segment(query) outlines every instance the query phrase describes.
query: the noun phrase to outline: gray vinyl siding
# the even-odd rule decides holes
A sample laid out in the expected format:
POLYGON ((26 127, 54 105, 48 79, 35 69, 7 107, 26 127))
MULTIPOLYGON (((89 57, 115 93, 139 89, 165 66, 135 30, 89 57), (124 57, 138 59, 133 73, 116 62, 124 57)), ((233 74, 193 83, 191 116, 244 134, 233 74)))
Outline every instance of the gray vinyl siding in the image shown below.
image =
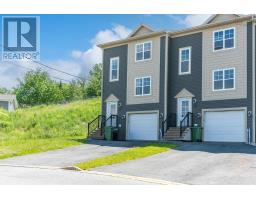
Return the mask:
POLYGON ((8 101, 0 101, 0 108, 2 108, 6 110, 8 110, 8 101))
POLYGON ((127 54, 128 46, 126 45, 105 49, 103 53, 103 79, 102 102, 102 114, 106 116, 106 104, 105 100, 112 94, 116 96, 121 104, 121 106, 118 106, 119 126, 119 135, 118 140, 126 140, 126 131, 127 121, 126 116, 127 112, 133 112, 150 111, 154 110, 155 111, 159 111, 159 113, 164 113, 164 88, 165 78, 164 80, 165 74, 165 37, 160 37, 160 52, 153 52, 160 54, 160 82, 159 86, 160 92, 159 103, 134 104, 130 105, 126 105, 127 95, 127 54), (109 76, 110 70, 109 63, 111 57, 119 57, 119 81, 113 82, 109 82, 109 76))
POLYGON ((202 33, 198 33, 190 35, 175 38, 171 38, 169 42, 169 49, 168 78, 168 113, 177 113, 177 99, 174 97, 184 88, 194 95, 197 100, 197 104, 192 106, 192 112, 196 113, 201 111, 200 104, 202 95, 202 33), (191 48, 191 74, 183 75, 179 75, 179 48, 188 47, 189 45, 191 48))
MULTIPOLYGON (((235 108, 238 107, 246 107, 248 111, 252 111, 252 106, 251 102, 252 94, 251 73, 252 68, 250 54, 250 45, 248 45, 248 61, 247 65, 248 69, 247 74, 250 75, 247 80, 248 84, 247 89, 247 98, 239 99, 214 100, 210 101, 202 101, 202 66, 202 47, 202 33, 197 33, 193 34, 170 39, 169 53, 168 74, 169 79, 168 82, 168 113, 177 113, 177 100, 174 95, 178 94, 184 87, 195 96, 196 103, 192 103, 192 111, 195 115, 195 123, 202 125, 202 110, 205 109, 235 108), (185 47, 190 46, 192 47, 191 68, 191 74, 187 75, 178 75, 179 59, 179 48, 185 47)), ((247 35, 248 39, 248 43, 251 43, 251 28, 248 24, 248 31, 247 35)), ((252 119, 248 116, 247 123, 248 128, 251 128, 252 124, 252 119)))

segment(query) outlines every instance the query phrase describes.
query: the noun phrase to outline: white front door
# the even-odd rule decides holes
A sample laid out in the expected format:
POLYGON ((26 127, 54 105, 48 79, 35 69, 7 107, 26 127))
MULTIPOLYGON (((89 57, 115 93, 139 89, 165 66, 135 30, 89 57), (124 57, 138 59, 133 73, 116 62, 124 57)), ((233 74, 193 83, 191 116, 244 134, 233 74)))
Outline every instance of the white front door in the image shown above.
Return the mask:
MULTIPOLYGON (((107 119, 112 115, 117 115, 117 102, 107 102, 106 118, 107 119)), ((116 126, 116 120, 114 117, 112 120, 112 126, 116 126)), ((111 125, 111 120, 108 120, 106 125, 109 126, 111 125)))
POLYGON ((180 121, 184 119, 184 118, 188 112, 192 112, 191 99, 192 98, 179 98, 177 104, 177 126, 180 126, 180 121))

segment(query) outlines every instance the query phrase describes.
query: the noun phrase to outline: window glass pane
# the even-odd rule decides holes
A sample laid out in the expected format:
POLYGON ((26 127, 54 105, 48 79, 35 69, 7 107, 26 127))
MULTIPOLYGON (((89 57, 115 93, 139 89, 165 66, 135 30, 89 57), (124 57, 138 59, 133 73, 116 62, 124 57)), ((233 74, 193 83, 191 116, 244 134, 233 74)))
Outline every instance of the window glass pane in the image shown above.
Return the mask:
POLYGON ((182 62, 181 63, 181 73, 189 72, 189 61, 184 61, 182 62))
POLYGON ((219 80, 223 80, 223 71, 215 71, 214 74, 214 79, 215 81, 219 80))
POLYGON ((142 87, 136 87, 136 95, 142 95, 142 87))
POLYGON ((151 49, 151 43, 149 41, 148 43, 144 43, 144 51, 150 51, 151 49))
POLYGON ((115 59, 113 60, 112 61, 112 69, 117 69, 118 65, 118 61, 119 60, 115 59))
POLYGON ((234 87, 234 79, 227 79, 229 80, 225 80, 225 89, 235 88, 234 87))
POLYGON ((151 57, 151 52, 149 51, 145 51, 144 54, 144 59, 150 59, 151 57))
POLYGON ((150 86, 150 78, 148 77, 149 78, 144 78, 144 86, 150 86))
POLYGON ((214 81, 214 89, 216 90, 223 89, 223 80, 219 81, 214 81))
POLYGON ((142 79, 136 79, 136 87, 142 87, 142 79))
POLYGON ((214 44, 214 49, 217 50, 223 49, 223 41, 215 41, 214 44))
POLYGON ((112 78, 111 76, 112 80, 117 79, 117 70, 112 70, 112 78))
POLYGON ((144 91, 143 89, 144 93, 145 94, 150 94, 150 86, 144 86, 144 91))
POLYGON ((136 52, 138 53, 139 52, 143 52, 143 44, 138 44, 140 45, 136 45, 136 52))
POLYGON ((214 49, 217 50, 224 48, 223 47, 223 31, 219 31, 221 32, 215 32, 214 35, 214 49))
POLYGON ((139 52, 141 53, 136 53, 136 60, 138 61, 143 59, 143 52, 139 52))
POLYGON ((233 48, 234 46, 234 39, 226 39, 225 42, 225 48, 233 48))

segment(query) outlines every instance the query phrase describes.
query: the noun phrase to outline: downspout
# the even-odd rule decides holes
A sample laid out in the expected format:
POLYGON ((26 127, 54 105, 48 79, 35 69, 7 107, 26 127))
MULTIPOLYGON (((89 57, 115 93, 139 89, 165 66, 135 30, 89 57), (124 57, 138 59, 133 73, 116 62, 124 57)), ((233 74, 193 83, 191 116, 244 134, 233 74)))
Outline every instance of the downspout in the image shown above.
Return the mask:
POLYGON ((164 94, 164 119, 163 119, 164 121, 167 117, 167 93, 168 89, 167 91, 168 79, 168 48, 169 34, 167 33, 166 32, 165 48, 165 79, 164 94))
POLYGON ((255 136, 256 138, 255 123, 256 118, 255 116, 256 112, 255 107, 255 17, 256 16, 252 15, 252 105, 253 111, 252 120, 253 118, 252 127, 252 144, 255 145, 255 136))

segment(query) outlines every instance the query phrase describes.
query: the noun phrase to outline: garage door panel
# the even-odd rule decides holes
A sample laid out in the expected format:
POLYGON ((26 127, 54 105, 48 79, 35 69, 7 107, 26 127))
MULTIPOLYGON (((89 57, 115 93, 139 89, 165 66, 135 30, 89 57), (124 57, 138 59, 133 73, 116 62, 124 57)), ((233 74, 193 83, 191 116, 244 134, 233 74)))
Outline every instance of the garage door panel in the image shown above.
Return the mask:
POLYGON ((206 141, 210 141, 231 142, 244 142, 245 140, 245 112, 243 111, 224 111, 220 112, 206 112, 205 114, 204 135, 204 140, 206 141))
POLYGON ((158 114, 156 113, 151 113, 149 114, 129 114, 128 129, 128 139, 131 140, 157 140, 158 138, 157 129, 158 131, 158 114))

